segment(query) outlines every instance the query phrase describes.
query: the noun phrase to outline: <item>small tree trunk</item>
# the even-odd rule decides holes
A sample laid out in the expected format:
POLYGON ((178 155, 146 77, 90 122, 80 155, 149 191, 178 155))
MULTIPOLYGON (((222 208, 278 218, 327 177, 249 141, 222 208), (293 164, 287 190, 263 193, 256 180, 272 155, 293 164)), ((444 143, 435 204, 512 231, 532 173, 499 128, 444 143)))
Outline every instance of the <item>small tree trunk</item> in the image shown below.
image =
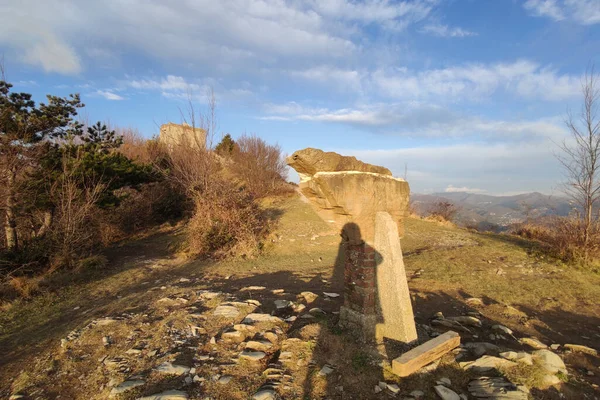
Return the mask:
POLYGON ((16 175, 14 171, 9 171, 7 179, 7 194, 5 208, 6 206, 5 215, 5 232, 7 249, 13 251, 18 249, 18 239, 16 227, 16 218, 14 209, 15 207, 14 188, 15 176, 16 175))
POLYGON ((46 233, 50 228, 52 224, 54 215, 54 211, 53 209, 49 209, 44 211, 43 219, 43 223, 42 225, 36 234, 37 237, 40 237, 46 234, 46 233))

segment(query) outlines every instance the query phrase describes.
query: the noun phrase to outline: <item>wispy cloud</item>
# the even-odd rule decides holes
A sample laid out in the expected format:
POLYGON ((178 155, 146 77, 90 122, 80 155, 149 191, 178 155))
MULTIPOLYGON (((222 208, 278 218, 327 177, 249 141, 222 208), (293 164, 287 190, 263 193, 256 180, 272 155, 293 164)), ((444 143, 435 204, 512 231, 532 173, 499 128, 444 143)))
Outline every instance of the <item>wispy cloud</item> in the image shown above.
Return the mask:
POLYGON ((583 25, 591 25, 600 23, 600 3, 596 0, 527 0, 523 6, 533 16, 550 18, 556 21, 566 20, 567 19, 583 25))
POLYGON ((487 190, 475 188, 471 188, 464 186, 460 187, 456 187, 452 185, 448 185, 444 191, 444 192, 449 193, 458 193, 462 192, 473 193, 485 193, 486 191, 487 190))
POLYGON ((125 98, 109 90, 96 90, 95 94, 104 98, 108 100, 114 101, 118 101, 125 100, 125 98))
POLYGON ((448 25, 438 24, 428 24, 423 27, 420 31, 422 33, 429 34, 434 36, 443 37, 449 37, 462 38, 472 36, 477 36, 477 33, 458 27, 449 27, 448 25))

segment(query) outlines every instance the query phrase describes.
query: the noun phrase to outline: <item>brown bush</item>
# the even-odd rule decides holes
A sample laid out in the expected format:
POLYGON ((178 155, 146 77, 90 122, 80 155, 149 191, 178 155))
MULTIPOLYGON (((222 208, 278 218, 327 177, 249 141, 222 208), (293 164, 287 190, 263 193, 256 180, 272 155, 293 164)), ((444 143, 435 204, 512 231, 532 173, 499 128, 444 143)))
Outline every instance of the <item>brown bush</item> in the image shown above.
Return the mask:
POLYGON ((440 220, 451 222, 454 218, 458 210, 456 206, 452 203, 447 201, 440 201, 430 206, 429 212, 430 216, 436 219, 442 219, 440 220))
POLYGON ((287 171, 287 166, 279 145, 270 145, 255 135, 250 136, 244 135, 236 141, 236 144, 233 154, 233 163, 231 168, 234 173, 244 184, 253 195, 258 198, 290 191, 290 186, 286 183, 287 171))
POLYGON ((145 164, 150 164, 154 162, 156 155, 153 144, 153 140, 149 140, 143 137, 137 129, 129 128, 116 128, 117 135, 121 136, 123 139, 123 144, 119 147, 118 151, 130 159, 145 164))
POLYGON ((578 219, 570 217, 561 217, 557 216, 535 222, 533 221, 516 225, 511 229, 510 233, 540 242, 545 252, 552 256, 568 262, 586 262, 592 259, 600 260, 600 224, 593 224, 590 231, 590 239, 586 250, 584 235, 584 223, 578 219))
POLYGON ((262 249, 262 241, 268 230, 268 223, 261 210, 249 192, 240 189, 230 182, 215 179, 211 183, 211 187, 203 193, 196 194, 194 199, 195 211, 188 224, 187 231, 189 247, 192 255, 211 255, 216 257, 233 256, 252 257, 262 249))

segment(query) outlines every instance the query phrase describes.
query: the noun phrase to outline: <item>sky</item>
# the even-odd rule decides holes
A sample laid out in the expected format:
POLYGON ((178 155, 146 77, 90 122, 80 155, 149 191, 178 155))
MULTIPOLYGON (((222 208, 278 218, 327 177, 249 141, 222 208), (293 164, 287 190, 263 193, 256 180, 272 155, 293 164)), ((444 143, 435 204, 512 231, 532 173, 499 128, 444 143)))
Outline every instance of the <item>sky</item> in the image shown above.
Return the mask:
POLYGON ((46 94, 65 95, 79 92, 86 106, 82 116, 91 121, 109 121, 113 126, 137 128, 147 138, 158 133, 160 123, 180 122, 190 97, 199 111, 206 111, 207 94, 212 89, 216 96, 219 133, 229 133, 235 138, 245 133, 258 135, 270 143, 278 143, 287 155, 308 146, 355 156, 364 161, 390 168, 395 176, 406 177, 414 192, 424 193, 464 191, 500 195, 537 191, 556 195, 563 176, 555 154, 568 133, 564 120, 570 109, 576 116, 581 107, 581 79, 593 63, 600 71, 600 0, 362 0, 103 0, 0 0, 0 15, 7 16, 0 25, 0 52, 4 60, 7 80, 14 84, 14 90, 32 93, 41 102, 46 94))

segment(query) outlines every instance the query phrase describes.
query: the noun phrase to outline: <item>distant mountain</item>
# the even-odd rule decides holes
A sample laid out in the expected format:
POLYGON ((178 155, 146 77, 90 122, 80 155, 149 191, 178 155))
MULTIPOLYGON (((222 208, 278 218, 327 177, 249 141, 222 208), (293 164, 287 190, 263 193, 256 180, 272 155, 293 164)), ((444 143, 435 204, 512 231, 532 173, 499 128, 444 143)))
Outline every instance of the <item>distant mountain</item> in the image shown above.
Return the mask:
POLYGON ((441 201, 448 201, 454 204, 458 209, 455 221, 461 225, 472 226, 500 231, 512 224, 524 221, 527 217, 532 218, 537 218, 552 215, 558 215, 563 216, 568 215, 572 208, 567 198, 556 196, 548 196, 537 192, 511 196, 495 196, 462 192, 454 192, 450 193, 420 194, 411 193, 411 203, 414 209, 421 215, 428 215, 433 205, 441 201))

